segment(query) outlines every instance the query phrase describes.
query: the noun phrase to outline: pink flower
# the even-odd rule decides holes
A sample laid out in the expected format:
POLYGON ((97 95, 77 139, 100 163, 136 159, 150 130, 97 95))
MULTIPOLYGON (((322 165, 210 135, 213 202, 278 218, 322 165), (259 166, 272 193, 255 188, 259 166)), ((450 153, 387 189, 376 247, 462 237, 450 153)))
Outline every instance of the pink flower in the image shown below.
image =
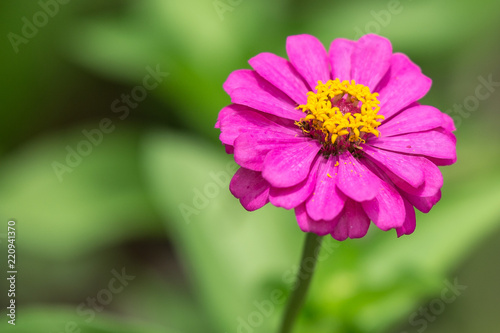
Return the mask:
POLYGON ((216 127, 221 129, 220 140, 241 167, 230 182, 230 190, 247 210, 252 211, 260 208, 269 202, 276 206, 294 210, 301 230, 322 235, 330 234, 337 240, 364 237, 371 222, 384 231, 395 228, 398 236, 413 233, 416 224, 414 207, 426 213, 440 200, 443 178, 437 166, 453 164, 456 160, 456 140, 452 133, 455 129, 452 119, 434 107, 417 103, 430 89, 431 81, 406 55, 392 52, 390 40, 371 34, 364 36, 357 41, 334 39, 328 52, 315 37, 308 35, 291 36, 287 40, 286 49, 289 61, 268 52, 259 54, 248 61, 254 70, 238 70, 231 73, 223 86, 233 103, 220 111, 216 127))

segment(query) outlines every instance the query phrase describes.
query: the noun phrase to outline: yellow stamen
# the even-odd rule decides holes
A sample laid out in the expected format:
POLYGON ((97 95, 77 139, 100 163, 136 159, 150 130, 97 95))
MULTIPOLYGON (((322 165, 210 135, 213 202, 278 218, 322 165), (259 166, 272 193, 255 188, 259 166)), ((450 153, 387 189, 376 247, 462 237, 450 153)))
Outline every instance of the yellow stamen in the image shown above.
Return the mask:
POLYGON ((376 129, 381 123, 380 120, 384 120, 384 116, 378 114, 380 108, 378 98, 377 100, 378 93, 371 93, 369 88, 354 81, 341 81, 337 79, 325 82, 319 81, 316 87, 316 93, 311 91, 307 93, 307 104, 297 107, 307 114, 297 125, 301 127, 305 133, 310 133, 315 130, 324 134, 324 143, 334 144, 339 137, 346 136, 346 140, 357 145, 364 142, 363 135, 371 133, 378 137, 380 132, 376 129), (349 112, 343 113, 339 107, 339 102, 345 97, 344 104, 348 103, 350 110, 354 109, 354 113, 349 112))

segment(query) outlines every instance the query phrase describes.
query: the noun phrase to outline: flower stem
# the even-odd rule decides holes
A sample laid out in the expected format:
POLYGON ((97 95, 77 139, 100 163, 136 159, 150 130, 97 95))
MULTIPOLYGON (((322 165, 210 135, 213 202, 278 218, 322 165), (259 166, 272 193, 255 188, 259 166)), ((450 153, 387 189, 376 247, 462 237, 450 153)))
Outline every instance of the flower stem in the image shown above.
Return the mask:
POLYGON ((315 268, 320 249, 321 244, 323 237, 319 236, 314 233, 307 233, 299 269, 294 287, 287 306, 285 312, 279 333, 290 333, 296 318, 304 302, 315 268))

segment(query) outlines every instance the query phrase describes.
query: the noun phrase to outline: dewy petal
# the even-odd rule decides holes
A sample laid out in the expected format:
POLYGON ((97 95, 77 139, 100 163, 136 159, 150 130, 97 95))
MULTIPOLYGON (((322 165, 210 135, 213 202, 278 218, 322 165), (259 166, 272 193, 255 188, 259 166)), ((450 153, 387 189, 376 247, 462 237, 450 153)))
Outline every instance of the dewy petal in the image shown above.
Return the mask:
POLYGON ((261 76, 286 94, 298 104, 307 104, 307 93, 309 90, 307 85, 291 63, 285 59, 271 53, 261 53, 249 60, 249 63, 260 76, 261 76))
POLYGON ((396 229, 398 238, 399 237, 403 235, 408 235, 413 233, 416 227, 416 216, 414 208, 407 200, 403 199, 404 202, 406 215, 404 224, 400 227, 396 229))
POLYGON ((314 36, 304 34, 304 35, 289 36, 287 39, 286 46, 288 57, 295 68, 299 72, 309 85, 311 91, 317 86, 319 79, 324 83, 331 79, 327 53, 322 43, 314 36))
POLYGON ((298 224, 302 231, 315 233, 322 236, 332 233, 336 223, 336 220, 325 221, 325 220, 316 221, 310 218, 307 213, 304 203, 295 208, 295 213, 298 224))
POLYGON ((408 108, 387 121, 382 123, 378 128, 382 137, 392 136, 409 133, 425 131, 444 126, 445 124, 443 117, 444 114, 439 110, 431 106, 423 105, 408 108))
POLYGON ((297 127, 293 128, 286 127, 278 124, 267 117, 265 113, 261 113, 242 105, 232 104, 221 110, 222 120, 219 121, 221 132, 219 139, 226 144, 234 145, 234 140, 240 135, 246 133, 258 133, 264 137, 270 132, 277 132, 293 136, 300 133, 297 127))
POLYGON ((392 53, 392 46, 389 40, 383 37, 372 34, 368 34, 360 38, 352 54, 352 60, 351 72, 352 78, 356 83, 364 85, 370 88, 372 93, 379 82, 386 73, 390 65, 390 61, 392 53))
POLYGON ((370 219, 382 230, 386 231, 393 228, 401 227, 405 220, 405 210, 403 200, 400 194, 394 188, 384 181, 380 181, 380 185, 377 196, 373 199, 369 201, 362 202, 362 207, 370 219))
POLYGON ((291 187, 283 188, 273 187, 270 189, 269 196, 270 202, 275 206, 287 209, 291 209, 296 207, 302 203, 313 193, 316 183, 316 179, 318 171, 322 164, 326 163, 326 159, 319 155, 318 155, 314 163, 313 163, 308 177, 300 183, 291 187))
POLYGON ((428 213, 431 209, 441 198, 441 191, 439 190, 435 195, 428 197, 421 197, 413 195, 407 193, 403 193, 404 197, 414 206, 419 210, 424 213, 428 213))
POLYGON ((264 164, 262 172, 263 177, 273 186, 278 187, 288 187, 296 185, 305 179, 309 174, 312 162, 322 147, 320 143, 314 140, 307 141, 275 149, 268 153, 264 161, 264 164))
POLYGON ((429 131, 412 133, 396 136, 375 138, 369 141, 369 145, 380 148, 392 151, 415 155, 422 155, 440 159, 456 159, 456 154, 455 143, 451 136, 438 130, 433 130, 429 131))
POLYGON ((420 161, 421 157, 401 154, 374 148, 366 145, 364 147, 365 156, 370 159, 376 162, 377 166, 390 170, 395 175, 410 185, 416 188, 420 187, 424 182, 424 173, 422 170, 420 161))
POLYGON ((355 158, 352 155, 348 150, 339 156, 339 163, 337 185, 340 190, 346 195, 356 201, 359 202, 373 199, 377 194, 380 187, 380 179, 376 176, 355 158))
POLYGON ((329 51, 329 57, 331 68, 332 74, 332 78, 339 78, 340 81, 346 80, 351 81, 351 56, 357 42, 341 38, 337 38, 331 43, 329 51))
POLYGON ((296 103, 291 100, 288 96, 252 70, 238 70, 231 73, 223 86, 225 91, 230 95, 232 103, 245 105, 254 109, 284 118, 295 120, 299 120, 304 114, 300 111, 296 109, 296 103))
POLYGON ((420 68, 411 61, 406 55, 399 53, 394 53, 391 58, 391 65, 387 74, 382 80, 375 91, 380 94, 379 99, 381 108, 379 113, 385 116, 386 120, 407 106, 423 97, 427 93, 430 88, 432 83, 431 79, 422 74, 420 68))
POLYGON ((369 228, 370 222, 369 218, 364 211, 361 204, 352 200, 347 200, 343 212, 338 216, 340 216, 331 235, 334 238, 339 241, 342 241, 348 238, 354 239, 355 238, 361 238, 365 236, 369 228))
POLYGON ((241 203, 244 208, 249 211, 253 211, 262 207, 269 202, 268 197, 270 186, 268 182, 262 178, 261 173, 243 168, 239 168, 233 177, 230 183, 230 190, 233 195, 240 200, 241 203))
POLYGON ((292 146, 299 143, 310 142, 310 138, 299 136, 295 136, 277 132, 268 132, 265 137, 258 133, 247 133, 239 135, 236 139, 234 146, 235 160, 237 164, 251 170, 262 171, 263 167, 264 161, 268 153, 274 149, 292 146))
POLYGON ((307 214, 314 220, 332 220, 342 211, 346 198, 342 192, 336 188, 336 183, 338 168, 335 164, 338 160, 337 157, 331 156, 328 159, 327 163, 323 163, 317 175, 316 185, 314 191, 306 203, 307 214))

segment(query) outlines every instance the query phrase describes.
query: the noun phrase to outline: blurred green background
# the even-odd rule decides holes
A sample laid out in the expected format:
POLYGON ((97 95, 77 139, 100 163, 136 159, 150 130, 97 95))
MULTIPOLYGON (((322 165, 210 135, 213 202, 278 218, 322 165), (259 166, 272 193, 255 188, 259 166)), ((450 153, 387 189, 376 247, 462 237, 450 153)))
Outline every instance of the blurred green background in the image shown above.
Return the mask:
POLYGON ((500 83, 500 4, 497 0, 471 1, 346 1, 154 0, 45 0, 37 1, 19 0, 0 3, 1 54, 0 177, 1 319, 1 332, 152 332, 245 332, 275 332, 302 248, 303 237, 292 212, 269 206, 248 214, 228 192, 227 183, 236 166, 218 141, 218 130, 213 129, 219 110, 230 102, 221 85, 232 70, 249 67, 246 60, 260 52, 272 52, 285 57, 286 36, 301 33, 316 35, 327 47, 335 37, 356 38, 371 31, 390 38, 395 51, 407 53, 433 81, 433 87, 422 103, 436 106, 457 119, 458 164, 442 168, 445 180, 442 201, 428 214, 418 214, 415 234, 397 239, 394 232, 384 233, 373 226, 366 238, 339 243, 327 238, 310 294, 294 332, 497 332, 500 325, 498 313, 500 269, 498 262, 500 227, 499 121, 500 83), (7 325, 6 235, 9 218, 17 221, 17 326, 7 325), (486 87, 483 80, 495 82, 486 87), (466 287, 449 288, 456 283, 466 287))

